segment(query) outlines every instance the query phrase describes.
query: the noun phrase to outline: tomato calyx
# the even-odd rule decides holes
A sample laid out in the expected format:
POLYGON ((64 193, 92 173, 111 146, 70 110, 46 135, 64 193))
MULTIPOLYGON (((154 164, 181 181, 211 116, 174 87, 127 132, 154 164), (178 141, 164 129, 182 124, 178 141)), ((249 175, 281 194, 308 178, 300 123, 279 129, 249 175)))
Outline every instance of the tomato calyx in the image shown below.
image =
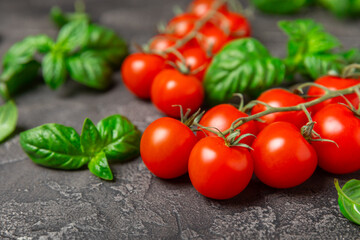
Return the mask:
POLYGON ((173 107, 179 107, 180 109, 180 119, 181 123, 182 123, 188 127, 191 128, 193 127, 193 125, 197 124, 203 115, 204 115, 205 111, 201 111, 200 107, 195 113, 190 116, 191 109, 188 108, 184 115, 183 109, 181 105, 173 105, 173 107))
POLYGON ((309 142, 313 141, 326 142, 334 143, 337 147, 339 147, 337 143, 335 141, 328 139, 323 139, 314 129, 316 122, 312 120, 312 118, 309 112, 303 103, 302 105, 301 103, 301 107, 304 112, 306 115, 309 121, 308 123, 301 128, 301 135, 309 142))

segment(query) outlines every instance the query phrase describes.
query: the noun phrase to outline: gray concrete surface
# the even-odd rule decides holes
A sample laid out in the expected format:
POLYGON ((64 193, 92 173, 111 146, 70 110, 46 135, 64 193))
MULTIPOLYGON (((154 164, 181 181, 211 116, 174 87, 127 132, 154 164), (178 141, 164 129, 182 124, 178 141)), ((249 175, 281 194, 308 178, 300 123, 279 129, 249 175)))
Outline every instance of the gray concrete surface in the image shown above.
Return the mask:
MULTIPOLYGON (((142 130, 154 120, 161 116, 151 104, 135 98, 126 90, 121 81, 120 73, 114 75, 115 86, 107 92, 92 91, 71 81, 55 93, 42 84, 33 87, 16 98, 19 109, 19 119, 17 131, 8 141, 0 145, 0 239, 211 239, 360 239, 360 228, 343 217, 339 211, 337 203, 337 196, 333 183, 333 177, 339 177, 342 184, 352 178, 359 178, 360 172, 342 176, 335 176, 318 169, 310 180, 298 187, 286 190, 277 190, 266 186, 254 178, 244 192, 233 199, 225 201, 216 201, 205 198, 197 193, 186 176, 174 180, 166 181, 153 177, 145 167, 140 157, 131 162, 111 165, 115 178, 114 182, 102 181, 85 169, 77 171, 61 171, 44 168, 36 165, 24 154, 19 145, 19 132, 46 123, 55 122, 72 126, 79 130, 85 117, 89 117, 95 122, 108 115, 117 113, 125 115, 142 130)), ((122 0, 118 1, 112 0, 97 1, 86 1, 88 11, 96 21, 114 29, 130 42, 143 43, 155 33, 155 26, 159 21, 171 19, 173 5, 185 6, 190 0, 122 0)), ((58 5, 67 10, 72 10, 73 1, 67 0, 58 1, 52 0, 0 0, 0 57, 15 42, 30 34, 46 33, 54 37, 57 29, 49 22, 48 14, 51 6, 58 5)), ((285 56, 286 38, 278 29, 276 25, 277 20, 304 17, 313 18, 323 23, 329 31, 339 37, 346 47, 360 47, 360 21, 339 21, 321 9, 313 9, 309 12, 290 17, 266 16, 256 11, 251 19, 254 36, 259 39, 277 56, 285 56)))

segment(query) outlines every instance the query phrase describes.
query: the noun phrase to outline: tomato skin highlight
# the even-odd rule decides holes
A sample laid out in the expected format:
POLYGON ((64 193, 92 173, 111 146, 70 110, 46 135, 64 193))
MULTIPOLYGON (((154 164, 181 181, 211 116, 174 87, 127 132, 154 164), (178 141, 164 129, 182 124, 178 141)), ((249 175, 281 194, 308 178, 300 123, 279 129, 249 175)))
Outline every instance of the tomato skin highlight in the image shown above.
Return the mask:
POLYGON ((217 23, 221 28, 222 29, 228 28, 230 32, 231 39, 250 37, 251 33, 251 29, 250 25, 248 21, 245 17, 240 14, 233 12, 229 12, 220 17, 216 19, 215 18, 215 23, 217 23))
POLYGON ((335 174, 344 174, 354 172, 360 169, 360 119, 354 115, 354 113, 344 106, 339 104, 330 104, 316 113, 312 120, 316 122, 314 129, 321 137, 323 139, 328 139, 336 142, 336 144, 328 142, 320 142, 314 141, 311 143, 317 153, 319 160, 319 166, 326 171, 335 174))
POLYGON ((151 93, 151 99, 154 105, 162 112, 167 115, 172 117, 179 118, 180 114, 179 107, 173 107, 173 105, 181 105, 184 111, 185 112, 189 107, 191 110, 191 114, 198 110, 202 103, 204 98, 204 92, 203 87, 200 81, 193 76, 189 75, 185 75, 174 69, 165 69, 158 74, 155 78, 152 86, 151 93))
MULTIPOLYGON (((315 81, 314 83, 324 86, 331 90, 338 90, 343 89, 359 84, 360 80, 354 79, 346 79, 336 76, 323 76, 315 81)), ((340 96, 338 97, 332 98, 317 104, 309 108, 309 111, 314 114, 321 109, 326 106, 333 103, 342 103, 347 104, 345 100, 340 96)), ((308 102, 322 96, 325 94, 325 91, 317 87, 313 86, 309 88, 307 95, 312 96, 318 96, 316 97, 311 97, 307 99, 308 102)), ((351 94, 343 95, 357 108, 359 104, 359 99, 355 93, 351 94)))
MULTIPOLYGON (((208 13, 212 7, 217 1, 218 0, 194 0, 189 6, 187 11, 199 17, 202 17, 208 13)), ((228 11, 226 4, 223 4, 217 11, 223 14, 227 13, 228 11)))
POLYGON ((176 16, 172 19, 169 22, 166 28, 166 32, 170 34, 174 35, 179 38, 182 38, 192 31, 195 25, 195 22, 199 19, 196 15, 189 13, 184 13, 176 16))
POLYGON ((215 25, 211 24, 206 24, 204 27, 199 30, 200 37, 197 40, 200 46, 201 46, 206 50, 211 50, 211 54, 215 54, 221 50, 223 46, 227 43, 229 39, 227 35, 220 28, 215 25))
POLYGON ((234 197, 246 188, 253 174, 253 162, 250 154, 247 149, 239 147, 230 147, 226 146, 224 140, 219 137, 206 137, 198 142, 194 147, 189 158, 189 176, 193 185, 198 192, 207 197, 215 199, 228 199, 234 197))
POLYGON ((188 161, 190 153, 197 140, 191 129, 179 121, 175 119, 167 117, 163 117, 154 121, 147 127, 142 136, 140 146, 140 153, 143 161, 147 168, 155 175, 160 178, 169 179, 181 176, 188 171, 188 161))
MULTIPOLYGON (((230 128, 232 123, 237 119, 243 117, 247 117, 248 115, 240 111, 232 105, 228 104, 221 104, 214 107, 207 111, 201 119, 199 124, 206 127, 215 127, 221 131, 224 131, 230 128)), ((256 125, 254 121, 250 121, 243 124, 238 128, 241 134, 245 134, 249 133, 255 135, 257 134, 257 130, 256 125)), ((215 134, 203 129, 196 134, 201 138, 208 136, 216 136, 215 134)), ((252 142, 254 141, 255 137, 249 136, 240 141, 240 143, 244 143, 251 146, 252 142)))
POLYGON ((140 98, 146 99, 150 99, 151 86, 155 77, 165 66, 165 59, 157 55, 151 54, 139 53, 135 53, 128 56, 124 61, 121 68, 121 73, 123 82, 128 89, 135 95, 140 98))
POLYGON ((255 174, 260 181, 269 186, 276 188, 289 188, 294 187, 306 181, 312 175, 316 168, 317 164, 317 156, 314 149, 303 137, 295 125, 287 122, 276 122, 267 126, 259 133, 252 146, 253 150, 251 152, 254 162, 254 170, 255 174))
MULTIPOLYGON (((273 107, 286 107, 293 106, 306 102, 303 98, 284 89, 277 88, 271 89, 264 92, 259 96, 257 100, 264 102, 273 107)), ((297 126, 299 129, 308 122, 306 115, 303 111, 292 111, 288 112, 282 112, 272 113, 259 118, 265 121, 264 123, 257 121, 256 123, 258 130, 261 130, 271 123, 281 121, 290 122, 297 126)), ((265 111, 267 108, 265 105, 258 104, 252 108, 251 114, 253 115, 257 113, 265 111)))

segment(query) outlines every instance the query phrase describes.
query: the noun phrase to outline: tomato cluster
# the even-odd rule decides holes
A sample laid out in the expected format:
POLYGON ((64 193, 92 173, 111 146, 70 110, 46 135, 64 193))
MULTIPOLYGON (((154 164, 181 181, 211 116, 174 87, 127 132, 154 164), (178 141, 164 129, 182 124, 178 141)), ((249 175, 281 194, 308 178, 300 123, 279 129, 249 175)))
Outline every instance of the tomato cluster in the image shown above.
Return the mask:
POLYGON ((246 18, 239 14, 229 10, 226 4, 222 4, 217 0, 194 0, 189 6, 187 12, 178 15, 171 19, 166 26, 164 31, 155 36, 150 40, 147 51, 131 54, 123 61, 121 72, 123 81, 126 87, 136 96, 143 99, 150 99, 153 103, 160 111, 169 116, 179 118, 179 111, 171 106, 176 105, 181 105, 183 109, 197 110, 202 104, 204 99, 204 93, 202 82, 206 70, 212 58, 213 54, 217 53, 225 44, 233 39, 250 36, 250 26, 246 18), (195 27, 201 23, 201 27, 195 27))
POLYGON ((304 111, 276 112, 265 115, 256 121, 251 119, 247 113, 258 114, 271 108, 289 107, 305 103, 326 94, 326 88, 320 88, 320 85, 333 90, 340 90, 360 83, 358 79, 347 79, 331 76, 326 76, 315 81, 318 85, 310 87, 306 99, 285 89, 271 89, 264 92, 259 96, 251 111, 242 111, 229 104, 222 104, 209 109, 196 124, 188 121, 184 123, 178 120, 166 117, 157 120, 150 124, 143 134, 140 149, 141 155, 145 164, 152 173, 161 178, 176 178, 188 172, 191 181, 196 190, 207 197, 217 199, 226 199, 236 196, 248 185, 254 173, 258 179, 267 185, 276 188, 288 188, 297 186, 307 180, 314 172, 317 166, 331 173, 338 174, 349 173, 360 170, 360 121, 359 110, 355 110, 359 105, 359 97, 353 94, 346 95, 340 98, 336 97, 310 107, 309 112, 313 121, 308 123, 307 116, 304 111), (222 133, 215 134, 214 129, 222 133), (337 102, 347 103, 346 106, 337 102))

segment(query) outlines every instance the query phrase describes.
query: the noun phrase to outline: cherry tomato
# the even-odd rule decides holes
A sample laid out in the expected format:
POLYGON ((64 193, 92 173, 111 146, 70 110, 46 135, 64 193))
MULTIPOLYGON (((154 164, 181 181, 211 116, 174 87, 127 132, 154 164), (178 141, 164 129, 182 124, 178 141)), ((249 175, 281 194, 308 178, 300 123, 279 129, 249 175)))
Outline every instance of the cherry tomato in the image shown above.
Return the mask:
POLYGON ((209 64, 211 60, 207 55, 203 49, 199 47, 195 48, 190 48, 185 50, 182 54, 185 60, 185 64, 190 68, 190 71, 198 71, 194 76, 201 81, 203 81, 204 75, 209 64))
MULTIPOLYGON (((360 83, 360 81, 356 79, 346 79, 336 76, 325 76, 316 80, 315 83, 323 86, 330 89, 331 90, 338 90, 347 88, 355 85, 360 83)), ((332 103, 346 103, 346 102, 343 98, 339 96, 339 97, 332 98, 315 105, 309 108, 309 111, 314 114, 322 108, 332 103)), ((307 95, 311 96, 315 96, 307 99, 307 101, 310 101, 322 96, 325 94, 325 91, 319 88, 315 87, 310 87, 308 91, 307 95)), ((355 93, 346 95, 344 96, 356 107, 358 107, 359 103, 359 99, 355 93)))
POLYGON ((314 141, 311 143, 316 150, 319 160, 319 166, 326 171, 336 174, 342 174, 354 172, 360 169, 360 162, 359 158, 360 154, 360 121, 359 116, 357 116, 345 106, 338 104, 330 104, 317 112, 313 118, 316 123, 314 129, 321 137, 323 139, 328 139, 336 142, 336 144, 329 142, 320 142, 314 141))
POLYGON ((249 37, 251 32, 250 25, 246 18, 243 16, 237 13, 231 12, 226 13, 222 16, 224 17, 220 17, 220 23, 219 23, 221 28, 228 28, 230 32, 230 37, 231 35, 232 39, 244 37, 249 37))
MULTIPOLYGON (((209 11, 217 1, 218 0, 194 0, 190 5, 188 10, 189 12, 194 14, 199 17, 202 17, 208 13, 209 11)), ((217 11, 223 14, 227 13, 228 12, 227 7, 224 3, 217 11)))
POLYGON ((305 139, 301 134, 298 128, 293 124, 286 122, 276 122, 267 126, 259 133, 252 146, 253 150, 251 152, 254 162, 254 168, 255 174, 259 179, 261 181, 267 185, 276 188, 288 188, 296 186, 304 182, 312 175, 316 168, 317 164, 317 156, 314 149, 305 139))
POLYGON ((151 99, 154 105, 161 111, 167 115, 173 117, 179 118, 180 116, 179 108, 172 106, 175 105, 181 105, 185 112, 189 108, 193 114, 201 105, 203 101, 204 97, 204 91, 201 82, 193 76, 189 75, 185 75, 174 69, 165 69, 158 74, 155 78, 152 86, 151 93, 151 99))
POLYGON ((191 150, 196 143, 197 139, 189 127, 175 119, 164 117, 151 123, 145 130, 142 136, 140 146, 140 151, 143 162, 152 173, 158 177, 167 179, 179 177, 187 172, 188 168, 188 161, 191 150))
POLYGON ((197 38, 200 46, 207 50, 211 50, 212 54, 214 54, 218 52, 228 41, 228 36, 218 27, 212 24, 207 24, 199 30, 199 34, 197 38))
MULTIPOLYGON (((151 39, 150 42, 149 49, 157 53, 161 53, 169 48, 174 46, 179 39, 176 37, 172 35, 159 34, 151 39)), ((172 61, 173 61, 176 59, 176 55, 175 55, 172 53, 167 53, 169 54, 164 54, 164 57, 169 60, 172 61)), ((182 49, 178 49, 179 51, 182 49)))
MULTIPOLYGON (((228 104, 221 104, 212 108, 204 114, 199 123, 201 125, 207 127, 215 127, 221 131, 224 131, 230 128, 232 123, 238 118, 247 117, 248 115, 240 111, 232 105, 228 104)), ((257 134, 257 129, 254 121, 250 121, 243 124, 238 128, 241 134, 245 134, 249 133, 255 135, 257 134)), ((197 135, 202 138, 206 136, 215 136, 215 134, 210 132, 206 130, 197 131, 197 135)), ((244 143, 250 146, 254 140, 254 137, 248 136, 239 142, 244 143)))
MULTIPOLYGON (((264 92, 259 96, 257 100, 264 102, 273 107, 284 107, 293 106, 306 102, 303 98, 284 89, 278 89, 271 89, 264 92)), ((279 112, 266 115, 260 118, 264 121, 264 123, 260 122, 256 122, 259 131, 265 127, 271 123, 279 121, 283 121, 292 123, 299 128, 306 124, 308 120, 304 112, 302 111, 292 111, 288 112, 279 112)), ((265 105, 258 104, 252 109, 251 114, 253 115, 260 112, 264 111, 268 108, 265 105)))
POLYGON ((194 147, 190 155, 189 162, 189 177, 195 189, 203 195, 210 198, 217 199, 228 199, 233 197, 240 193, 248 185, 253 173, 253 161, 249 152, 246 148, 238 147, 231 147, 227 146, 222 138, 218 137, 206 137, 198 142, 194 147))
POLYGON ((155 77, 165 66, 165 59, 157 55, 151 54, 139 53, 135 53, 128 56, 124 61, 122 65, 121 72, 123 81, 126 87, 134 94, 138 97, 146 99, 150 98, 151 85, 155 77))
POLYGON ((183 38, 185 36, 191 31, 192 31, 198 18, 196 15, 188 13, 185 13, 178 15, 171 20, 168 24, 166 28, 166 32, 170 34, 172 34, 179 38, 183 38))

